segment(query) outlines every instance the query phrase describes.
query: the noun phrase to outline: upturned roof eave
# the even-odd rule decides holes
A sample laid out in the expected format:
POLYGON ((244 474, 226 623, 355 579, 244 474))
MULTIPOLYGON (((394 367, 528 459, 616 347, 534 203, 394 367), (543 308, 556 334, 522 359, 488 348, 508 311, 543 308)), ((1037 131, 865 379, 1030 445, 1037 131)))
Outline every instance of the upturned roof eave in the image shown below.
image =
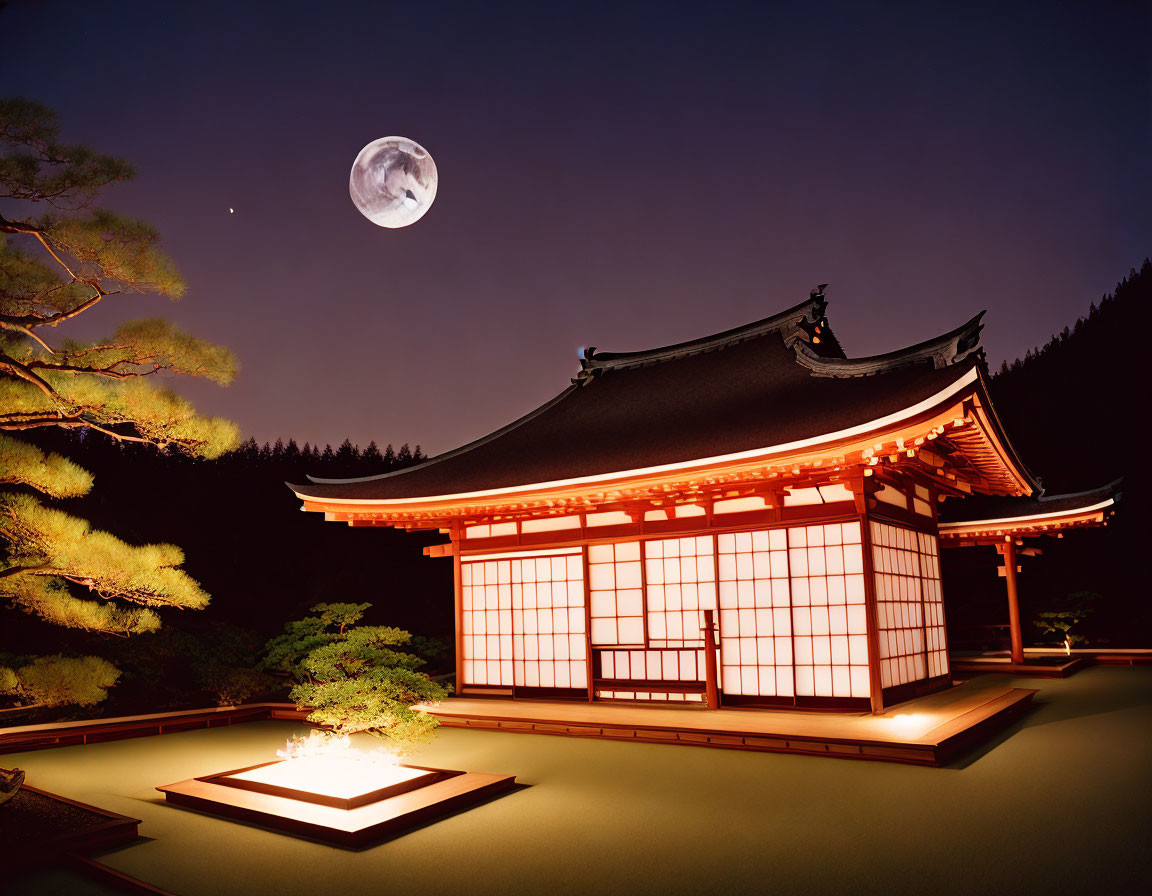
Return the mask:
POLYGON ((1029 496, 1041 490, 1040 482, 1024 463, 1003 426, 993 404, 987 382, 983 363, 979 362, 976 366, 979 390, 983 400, 981 410, 986 412, 990 428, 995 436, 1002 457, 1018 481, 1028 489, 1029 496))
POLYGON ((1099 512, 1116 505, 1123 495, 1120 489, 1123 479, 1117 479, 1103 486, 1079 492, 1018 498, 1019 506, 1009 513, 999 509, 986 517, 977 513, 965 518, 941 520, 939 525, 941 533, 976 528, 986 528, 996 526, 1020 526, 1032 521, 1050 520, 1099 512))

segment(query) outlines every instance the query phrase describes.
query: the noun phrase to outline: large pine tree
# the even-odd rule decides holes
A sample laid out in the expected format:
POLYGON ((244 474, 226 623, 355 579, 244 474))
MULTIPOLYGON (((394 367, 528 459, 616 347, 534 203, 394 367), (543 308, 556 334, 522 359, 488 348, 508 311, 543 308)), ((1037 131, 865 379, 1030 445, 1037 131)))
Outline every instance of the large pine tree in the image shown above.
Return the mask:
MULTIPOLYGON (((160 250, 158 233, 148 224, 91 206, 104 187, 132 178, 133 168, 125 160, 61 141, 55 114, 43 105, 23 99, 0 100, 0 368, 0 600, 57 625, 123 636, 159 628, 159 608, 204 608, 210 597, 181 568, 183 553, 171 544, 131 545, 43 502, 42 497, 67 498, 84 494, 93 486, 92 476, 71 461, 21 440, 18 435, 54 427, 211 458, 237 446, 237 428, 229 421, 199 416, 187 401, 161 385, 172 374, 192 375, 227 385, 237 368, 230 351, 199 339, 158 318, 125 322, 106 338, 85 342, 57 337, 63 328, 96 306, 121 295, 147 293, 179 298, 186 289, 171 260, 160 250)), ((93 702, 115 678, 115 669, 90 658, 53 657, 15 669, 0 668, 0 688, 25 703, 93 702)))

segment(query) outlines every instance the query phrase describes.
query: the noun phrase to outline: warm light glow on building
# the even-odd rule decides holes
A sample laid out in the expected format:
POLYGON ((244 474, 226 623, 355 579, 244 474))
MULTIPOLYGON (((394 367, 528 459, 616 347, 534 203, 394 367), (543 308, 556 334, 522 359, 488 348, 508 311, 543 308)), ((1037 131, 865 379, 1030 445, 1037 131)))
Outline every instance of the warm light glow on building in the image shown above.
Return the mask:
MULTIPOLYGON (((980 315, 944 335, 886 355, 847 359, 826 321, 822 291, 776 316, 713 336, 643 352, 582 352, 579 374, 554 400, 491 435, 425 464, 386 476, 294 486, 307 508, 352 525, 440 530, 451 542, 428 549, 429 555, 455 558, 458 694, 589 701, 616 700, 883 710, 885 706, 950 685, 938 547, 1015 534, 1018 516, 955 525, 937 516, 975 495, 1021 501, 1039 487, 1018 458, 992 407, 979 347, 980 315), (706 642, 704 628, 710 614, 716 637, 706 642)), ((1107 507, 1060 506, 1032 518, 1023 534, 1102 521, 1107 507)))

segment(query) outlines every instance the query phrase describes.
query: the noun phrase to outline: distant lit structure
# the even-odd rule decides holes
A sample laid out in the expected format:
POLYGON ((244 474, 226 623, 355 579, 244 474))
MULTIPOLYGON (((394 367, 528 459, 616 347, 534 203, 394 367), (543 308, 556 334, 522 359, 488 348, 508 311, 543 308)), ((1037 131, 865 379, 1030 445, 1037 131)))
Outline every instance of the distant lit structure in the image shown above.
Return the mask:
POLYGON ((981 316, 938 338, 886 355, 849 360, 828 325, 822 287, 809 300, 762 321, 690 342, 630 354, 584 351, 578 375, 558 397, 489 436, 415 467, 380 476, 291 486, 307 509, 351 525, 440 530, 451 542, 426 552, 455 558, 457 693, 577 700, 659 701, 738 705, 880 709, 951 684, 938 553, 942 537, 957 543, 1007 543, 1014 646, 1020 642, 1013 560, 1017 518, 1050 529, 1103 522, 1114 499, 1110 493, 1061 497, 1057 515, 1038 518, 1037 483, 1017 456, 989 401, 979 337, 981 316), (1005 498, 996 520, 941 523, 941 502, 981 494, 1005 498))

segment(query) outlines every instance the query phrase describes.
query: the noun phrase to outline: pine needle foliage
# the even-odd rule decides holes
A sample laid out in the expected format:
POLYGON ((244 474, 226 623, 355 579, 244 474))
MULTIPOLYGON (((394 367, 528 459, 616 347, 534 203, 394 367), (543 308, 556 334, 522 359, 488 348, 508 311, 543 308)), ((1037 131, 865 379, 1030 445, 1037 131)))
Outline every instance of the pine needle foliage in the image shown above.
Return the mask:
POLYGON ((109 533, 93 530, 86 521, 41 504, 29 494, 0 493, 0 535, 10 546, 1 586, 18 605, 58 625, 124 635, 154 630, 161 623, 152 608, 162 607, 200 609, 208 605, 208 595, 179 567, 185 558, 179 548, 164 543, 132 547, 109 533), (67 584, 86 589, 96 600, 71 597, 67 584), (119 602, 128 602, 137 606, 125 607, 119 602))
MULTIPOLYGON (((51 427, 95 433, 117 441, 143 443, 201 458, 217 458, 238 446, 238 431, 230 421, 201 416, 166 384, 176 375, 200 377, 226 386, 236 376, 237 362, 229 350, 197 338, 162 319, 127 320, 103 338, 85 342, 58 336, 60 329, 101 303, 127 294, 157 294, 176 300, 185 294, 185 284, 151 224, 91 206, 107 186, 132 178, 135 169, 125 160, 62 141, 55 113, 38 102, 0 98, 0 204, 0 253, 0 600, 57 625, 123 636, 157 629, 162 608, 200 609, 209 597, 181 568, 183 553, 172 544, 131 545, 75 517, 41 503, 33 493, 59 499, 84 495, 92 486, 92 477, 72 461, 20 441, 15 434, 51 427)), ((14 672, 22 688, 7 693, 38 702, 98 702, 115 680, 94 658, 53 658, 14 672), (61 676, 59 689, 44 683, 53 675, 61 676)))
POLYGON ((301 673, 290 697, 299 705, 312 709, 307 719, 341 736, 364 732, 388 742, 389 748, 399 754, 410 752, 417 744, 430 740, 439 724, 435 717, 416 706, 445 699, 447 691, 418 670, 425 661, 399 648, 409 645, 413 636, 401 629, 385 626, 353 626, 371 604, 319 604, 311 609, 318 615, 287 625, 284 635, 268 643, 268 656, 301 673), (301 648, 316 641, 320 642, 297 660, 301 648))
POLYGON ((0 485, 24 485, 55 498, 77 497, 86 494, 91 488, 93 481, 92 475, 76 464, 58 454, 44 452, 32 445, 0 434, 0 485))
POLYGON ((120 673, 110 662, 98 657, 70 657, 56 655, 38 658, 15 669, 0 666, 0 693, 18 696, 25 705, 39 707, 66 705, 88 706, 104 701, 108 689, 116 683, 120 673))
POLYGON ((288 676, 298 683, 311 680, 306 661, 313 651, 343 637, 346 630, 360 620, 371 604, 331 603, 320 603, 311 607, 312 616, 286 623, 282 633, 269 640, 265 646, 263 667, 270 672, 288 676))

